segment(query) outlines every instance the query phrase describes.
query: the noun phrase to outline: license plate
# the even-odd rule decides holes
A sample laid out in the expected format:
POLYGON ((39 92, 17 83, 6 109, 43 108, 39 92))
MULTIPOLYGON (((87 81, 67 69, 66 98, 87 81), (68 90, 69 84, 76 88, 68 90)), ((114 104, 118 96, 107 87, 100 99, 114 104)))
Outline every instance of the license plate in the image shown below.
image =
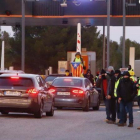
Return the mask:
POLYGON ((57 95, 70 95, 70 92, 57 92, 57 95))
POLYGON ((21 92, 13 91, 15 92, 11 91, 5 91, 4 94, 6 96, 20 96, 21 94, 21 92))

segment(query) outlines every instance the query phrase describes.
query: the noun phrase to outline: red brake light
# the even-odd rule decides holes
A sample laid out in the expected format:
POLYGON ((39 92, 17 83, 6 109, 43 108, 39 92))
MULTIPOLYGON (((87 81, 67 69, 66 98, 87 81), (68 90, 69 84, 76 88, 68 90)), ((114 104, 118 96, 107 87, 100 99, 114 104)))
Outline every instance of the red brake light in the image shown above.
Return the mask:
POLYGON ((79 94, 83 94, 84 92, 84 91, 79 89, 76 89, 72 90, 72 93, 79 94))
POLYGON ((57 91, 54 89, 49 89, 49 92, 54 93, 57 91))
POLYGON ((19 77, 15 76, 16 77, 11 77, 11 79, 19 79, 19 77))
POLYGON ((34 89, 30 89, 26 91, 26 93, 31 94, 37 94, 38 92, 38 90, 37 90, 33 88, 34 89))
POLYGON ((71 83, 72 79, 64 79, 64 81, 70 81, 71 83))

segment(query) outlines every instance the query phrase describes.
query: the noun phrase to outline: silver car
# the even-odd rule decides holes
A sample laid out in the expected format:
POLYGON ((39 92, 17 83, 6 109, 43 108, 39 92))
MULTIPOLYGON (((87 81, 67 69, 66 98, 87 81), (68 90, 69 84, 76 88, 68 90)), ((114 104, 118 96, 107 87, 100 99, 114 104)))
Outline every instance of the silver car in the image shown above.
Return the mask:
POLYGON ((37 118, 41 118, 44 112, 49 116, 53 116, 54 112, 54 107, 53 109, 54 101, 54 95, 48 92, 47 93, 47 88, 45 82, 42 78, 42 77, 38 75, 28 74, 2 74, 0 77, 0 110, 1 114, 7 114, 10 112, 25 112, 35 114, 33 115, 37 118))
POLYGON ((54 106, 60 109, 63 107, 79 107, 83 109, 83 111, 88 111, 90 107, 91 107, 96 110, 100 109, 99 108, 100 102, 100 95, 97 90, 93 87, 91 83, 87 78, 71 77, 59 77, 55 79, 49 89, 48 89, 50 93, 53 93, 55 97, 54 98, 54 106))

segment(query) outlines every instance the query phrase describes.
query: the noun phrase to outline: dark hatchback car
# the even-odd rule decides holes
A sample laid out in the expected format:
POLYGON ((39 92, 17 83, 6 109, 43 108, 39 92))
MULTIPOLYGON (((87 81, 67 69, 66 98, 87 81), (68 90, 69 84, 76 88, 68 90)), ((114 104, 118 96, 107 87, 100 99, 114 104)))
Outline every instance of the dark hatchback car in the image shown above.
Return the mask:
POLYGON ((97 90, 94 88, 93 87, 91 83, 87 78, 71 77, 59 77, 55 79, 52 84, 48 90, 55 95, 54 102, 54 106, 60 109, 63 107, 67 107, 82 108, 84 112, 85 111, 88 111, 91 106, 94 110, 99 110, 100 100, 100 96, 97 90))
POLYGON ((27 74, 2 74, 0 77, 0 110, 1 114, 7 114, 10 112, 21 112, 32 113, 37 118, 41 118, 44 112, 49 116, 53 116, 54 112, 54 107, 53 109, 54 101, 54 95, 48 92, 47 89, 45 82, 39 75, 27 74))
POLYGON ((65 77, 65 75, 63 74, 52 74, 48 76, 47 76, 45 80, 46 82, 47 83, 51 85, 54 79, 58 77, 65 77))

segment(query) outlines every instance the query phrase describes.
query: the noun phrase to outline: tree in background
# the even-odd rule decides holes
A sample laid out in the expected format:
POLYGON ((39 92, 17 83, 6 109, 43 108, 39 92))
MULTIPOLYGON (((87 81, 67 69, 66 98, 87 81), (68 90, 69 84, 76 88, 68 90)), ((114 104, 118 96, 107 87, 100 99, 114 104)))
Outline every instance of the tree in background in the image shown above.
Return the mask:
MULTIPOLYGON (((27 73, 33 73, 44 74, 45 69, 46 69, 50 66, 52 66, 54 72, 57 72, 58 65, 58 61, 61 60, 66 60, 67 58, 67 51, 76 51, 76 47, 77 27, 75 26, 70 26, 72 27, 66 26, 67 27, 61 26, 42 26, 40 27, 26 27, 26 31, 25 37, 26 35, 25 50, 25 68, 27 73)), ((5 54, 5 65, 7 68, 12 65, 16 69, 21 69, 21 28, 15 27, 13 27, 14 35, 13 37, 10 37, 8 33, 4 32, 4 38, 6 43, 5 54)), ((100 35, 100 32, 97 31, 97 27, 93 27, 87 28, 83 27, 82 30, 82 48, 87 48, 87 51, 96 51, 97 67, 99 69, 103 68, 102 67, 103 45, 103 35, 100 35)), ((110 43, 110 65, 114 66, 115 70, 121 67, 122 61, 122 40, 121 38, 120 45, 116 42, 112 41, 110 43)), ((126 65, 128 65, 128 61, 129 47, 133 45, 136 49, 136 59, 140 59, 140 44, 136 42, 133 42, 127 39, 126 42, 126 65)))

